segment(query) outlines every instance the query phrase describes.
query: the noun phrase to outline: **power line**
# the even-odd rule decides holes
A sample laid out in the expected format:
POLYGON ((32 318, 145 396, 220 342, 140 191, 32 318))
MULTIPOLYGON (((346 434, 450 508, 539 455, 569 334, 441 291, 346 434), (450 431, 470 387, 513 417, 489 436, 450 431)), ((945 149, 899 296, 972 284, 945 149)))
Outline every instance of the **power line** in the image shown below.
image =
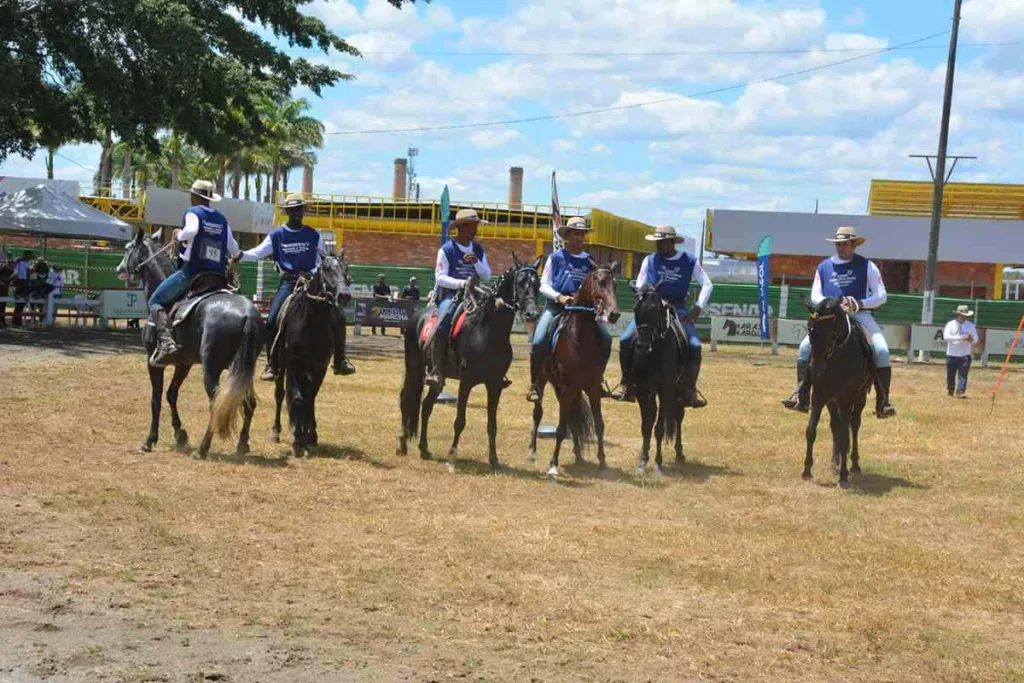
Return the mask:
POLYGON ((88 171, 92 173, 95 170, 80 163, 73 159, 62 154, 58 151, 54 151, 54 155, 59 157, 76 165, 83 169, 88 171))
MULTIPOLYGON (((782 48, 758 50, 706 50, 672 51, 547 51, 539 52, 521 51, 359 51, 361 55, 373 56, 440 57, 565 57, 569 56, 586 57, 642 57, 665 56, 738 56, 783 55, 867 52, 874 52, 877 48, 782 48)), ((1024 40, 1010 42, 980 42, 960 45, 960 48, 970 48, 1017 46, 1024 45, 1024 40)), ((905 44, 884 49, 889 50, 920 50, 947 49, 947 45, 916 45, 905 44)), ((280 50, 286 54, 324 54, 324 50, 299 48, 287 49, 280 50)), ((343 57, 357 57, 354 55, 337 55, 343 57)))
POLYGON ((373 129, 353 131, 336 131, 325 134, 346 136, 359 135, 460 130, 557 120, 617 111, 641 108, 665 103, 707 96, 746 88, 755 85, 807 74, 864 59, 926 41, 950 33, 949 29, 922 38, 899 45, 876 50, 870 53, 778 75, 708 90, 687 95, 674 96, 646 102, 624 105, 620 105, 563 113, 486 122, 431 126, 421 126, 385 129, 373 129))

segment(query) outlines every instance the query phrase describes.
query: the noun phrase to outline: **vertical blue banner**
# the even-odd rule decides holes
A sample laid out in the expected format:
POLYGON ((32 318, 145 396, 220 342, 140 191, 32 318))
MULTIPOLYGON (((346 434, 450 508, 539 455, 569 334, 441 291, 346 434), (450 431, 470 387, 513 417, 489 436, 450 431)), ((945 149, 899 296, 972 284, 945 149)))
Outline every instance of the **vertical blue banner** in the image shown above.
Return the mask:
POLYGON ((770 264, 771 236, 769 233, 763 237, 759 245, 757 253, 757 272, 759 292, 760 322, 760 333, 763 340, 770 339, 769 306, 770 264))
POLYGON ((449 191, 447 185, 445 185, 441 196, 440 203, 441 233, 440 241, 442 246, 449 240, 450 212, 449 191))

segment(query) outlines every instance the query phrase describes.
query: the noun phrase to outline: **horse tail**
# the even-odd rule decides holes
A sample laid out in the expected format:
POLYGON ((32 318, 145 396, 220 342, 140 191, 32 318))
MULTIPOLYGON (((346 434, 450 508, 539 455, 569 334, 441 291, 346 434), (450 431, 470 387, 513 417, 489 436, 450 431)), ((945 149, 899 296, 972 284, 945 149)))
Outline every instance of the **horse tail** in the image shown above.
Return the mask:
POLYGON ((583 448, 596 442, 596 432, 593 415, 589 403, 582 394, 576 397, 570 407, 567 422, 571 434, 577 435, 583 448))
POLYGON ((254 377, 257 361, 262 345, 262 326, 258 313, 252 313, 243 322, 242 342, 236 352, 231 364, 228 376, 218 384, 214 397, 211 415, 211 427, 218 436, 228 440, 236 430, 238 419, 246 404, 255 405, 254 377))
POLYGON ((400 405, 402 424, 402 433, 407 438, 418 436, 419 424, 420 406, 424 384, 424 367, 423 352, 420 348, 419 343, 420 324, 423 318, 420 316, 409 320, 404 332, 405 372, 402 389, 400 395, 400 405))

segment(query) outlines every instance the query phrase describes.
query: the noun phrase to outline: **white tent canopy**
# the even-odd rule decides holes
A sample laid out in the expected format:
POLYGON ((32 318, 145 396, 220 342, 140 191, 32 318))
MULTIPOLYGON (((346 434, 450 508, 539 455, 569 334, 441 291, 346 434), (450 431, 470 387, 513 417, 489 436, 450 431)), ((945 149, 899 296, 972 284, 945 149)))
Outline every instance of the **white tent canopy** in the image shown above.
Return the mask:
POLYGON ((132 230, 130 225, 72 197, 66 196, 43 183, 11 194, 0 201, 0 231, 26 233, 42 236, 126 241, 131 238, 132 230))

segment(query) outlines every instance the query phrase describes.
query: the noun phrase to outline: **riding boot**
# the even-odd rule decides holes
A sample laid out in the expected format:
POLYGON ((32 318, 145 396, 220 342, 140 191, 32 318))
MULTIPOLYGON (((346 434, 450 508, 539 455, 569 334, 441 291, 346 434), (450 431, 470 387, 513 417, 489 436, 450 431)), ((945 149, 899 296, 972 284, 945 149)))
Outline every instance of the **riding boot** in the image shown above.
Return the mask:
POLYGON ((179 350, 170 331, 167 312, 161 308, 153 313, 153 321, 157 330, 157 346, 148 362, 152 367, 161 368, 175 362, 179 350))
POLYGON ((447 348, 446 331, 437 331, 435 334, 431 347, 431 361, 425 381, 428 387, 435 388, 439 391, 443 389, 444 385, 444 370, 447 348))
POLYGON ((618 387, 612 393, 613 400, 631 403, 635 402, 636 398, 637 388, 632 365, 633 361, 632 348, 632 343, 631 341, 624 344, 620 342, 619 356, 621 373, 621 379, 618 387))
POLYGON ((271 359, 271 352, 273 344, 273 334, 271 334, 266 344, 266 354, 267 358, 264 370, 260 376, 260 381, 274 381, 275 377, 275 374, 271 359))
POLYGON ((334 344, 333 373, 336 375, 349 375, 354 374, 356 370, 346 357, 346 322, 343 314, 337 307, 332 307, 332 317, 334 325, 334 344))
POLYGON ((785 408, 799 412, 809 412, 810 396, 811 387, 810 382, 810 375, 808 371, 809 363, 802 361, 797 361, 797 388, 790 397, 782 402, 785 408))
POLYGON ((879 419, 884 419, 896 415, 896 409, 891 405, 890 398, 891 375, 892 375, 891 367, 885 367, 876 369, 876 380, 875 384, 876 392, 876 414, 879 419))
POLYGON ((543 361, 539 352, 531 352, 529 357, 530 359, 530 372, 531 380, 526 399, 528 402, 535 403, 541 402, 538 387, 538 381, 543 361))
POLYGON ((697 389, 696 385, 702 363, 702 356, 698 350, 691 358, 688 364, 683 379, 683 403, 684 407, 693 408, 701 408, 706 406, 707 402, 697 389))

